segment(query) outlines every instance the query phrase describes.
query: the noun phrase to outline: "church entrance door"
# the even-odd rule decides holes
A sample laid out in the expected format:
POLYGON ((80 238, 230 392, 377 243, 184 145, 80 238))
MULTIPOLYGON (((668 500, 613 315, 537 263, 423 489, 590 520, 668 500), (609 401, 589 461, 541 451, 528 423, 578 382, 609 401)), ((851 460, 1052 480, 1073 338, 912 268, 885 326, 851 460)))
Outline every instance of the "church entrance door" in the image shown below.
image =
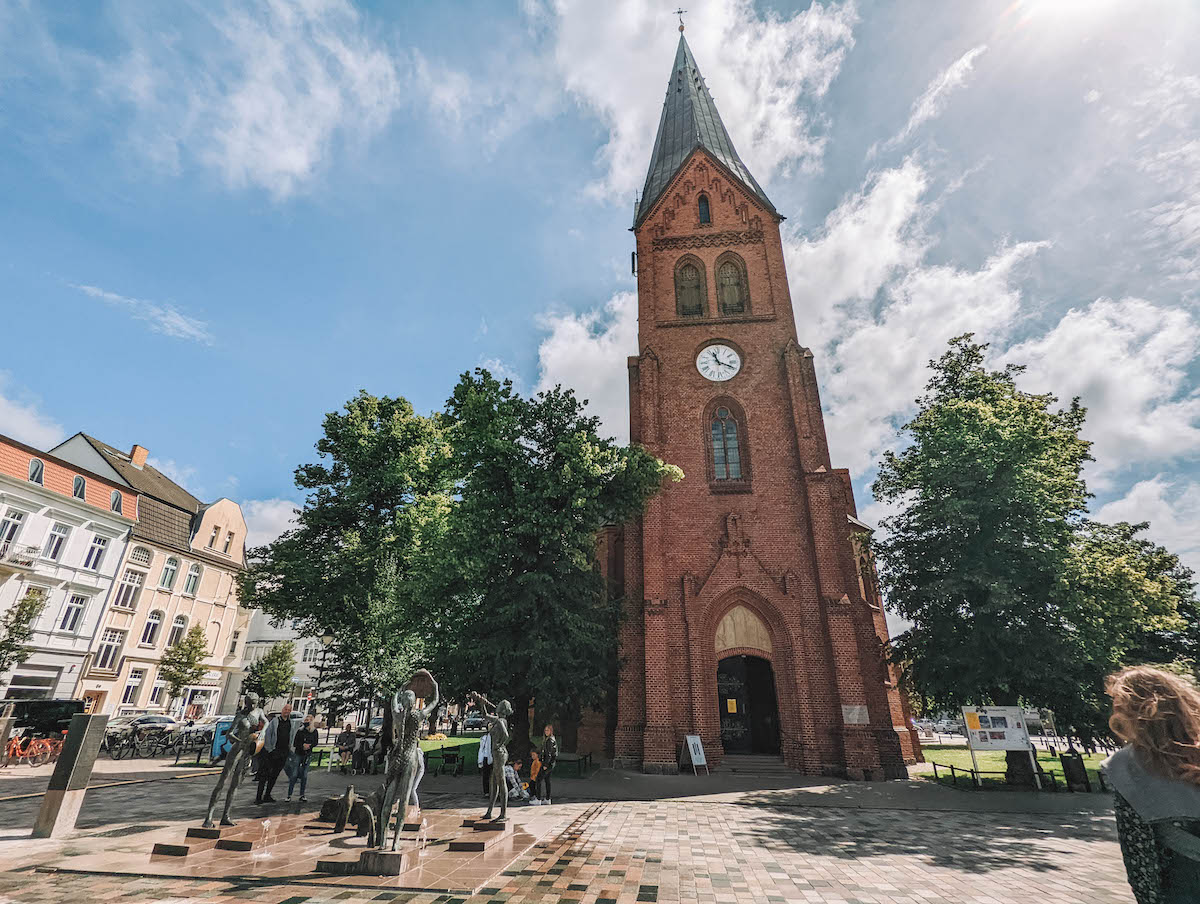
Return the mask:
POLYGON ((772 667, 768 660, 756 656, 738 655, 721 659, 718 665, 718 701, 722 741, 725 753, 776 755, 780 753, 779 720, 775 685, 772 667))

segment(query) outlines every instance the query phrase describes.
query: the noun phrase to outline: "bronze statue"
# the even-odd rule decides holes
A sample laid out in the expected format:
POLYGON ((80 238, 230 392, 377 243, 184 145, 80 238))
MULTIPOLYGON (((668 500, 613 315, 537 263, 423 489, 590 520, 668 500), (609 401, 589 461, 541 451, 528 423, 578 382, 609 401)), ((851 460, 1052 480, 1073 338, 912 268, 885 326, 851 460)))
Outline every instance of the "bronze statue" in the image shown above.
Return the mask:
POLYGON ((421 669, 413 677, 425 676, 432 686, 431 699, 423 709, 416 709, 416 693, 410 689, 396 691, 392 701, 394 743, 388 757, 384 794, 378 817, 377 835, 380 851, 386 848, 391 811, 397 800, 400 804, 398 823, 391 847, 395 851, 407 815, 408 807, 416 801, 416 786, 423 771, 423 759, 419 744, 419 735, 422 719, 428 719, 436 710, 439 700, 438 686, 429 671, 421 669))
POLYGON ((483 820, 493 819, 493 809, 498 798, 500 805, 500 820, 506 819, 508 797, 505 770, 508 758, 507 745, 509 741, 509 731, 507 719, 512 713, 511 703, 503 699, 496 707, 480 694, 472 692, 470 696, 481 708, 484 719, 488 722, 492 751, 493 766, 491 774, 491 785, 488 808, 483 820))
POLYGON ((224 826, 236 825, 228 816, 234 796, 256 751, 259 733, 266 724, 265 716, 260 706, 260 699, 255 693, 246 693, 243 708, 235 717, 226 737, 231 745, 224 766, 210 798, 206 818, 203 824, 204 828, 212 828, 214 810, 223 787, 229 783, 220 824, 224 826))

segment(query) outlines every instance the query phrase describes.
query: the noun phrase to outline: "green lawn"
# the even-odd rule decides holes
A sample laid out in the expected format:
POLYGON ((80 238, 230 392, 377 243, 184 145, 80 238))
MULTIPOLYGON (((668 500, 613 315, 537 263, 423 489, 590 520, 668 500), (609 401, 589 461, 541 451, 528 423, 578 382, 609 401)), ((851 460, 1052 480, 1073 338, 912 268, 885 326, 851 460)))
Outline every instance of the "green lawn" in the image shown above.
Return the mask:
MULTIPOLYGON (((970 750, 965 746, 937 745, 921 745, 926 762, 938 763, 938 780, 948 784, 951 778, 940 768, 953 766, 957 769, 969 770, 973 768, 970 750)), ((1006 754, 1002 751, 978 751, 976 755, 979 771, 1002 773, 1005 768, 1006 754)), ((1055 774, 1061 783, 1063 775, 1062 766, 1057 756, 1051 756, 1047 750, 1037 750, 1037 759, 1043 771, 1055 774)), ((1098 788, 1096 773, 1101 763, 1108 754, 1084 754, 1084 761, 1094 788, 1098 788)), ((982 777, 985 783, 1003 783, 1003 775, 991 775, 982 777)), ((915 776, 922 779, 933 781, 935 774, 931 771, 915 776)), ((971 781, 968 775, 959 779, 960 784, 971 781)))

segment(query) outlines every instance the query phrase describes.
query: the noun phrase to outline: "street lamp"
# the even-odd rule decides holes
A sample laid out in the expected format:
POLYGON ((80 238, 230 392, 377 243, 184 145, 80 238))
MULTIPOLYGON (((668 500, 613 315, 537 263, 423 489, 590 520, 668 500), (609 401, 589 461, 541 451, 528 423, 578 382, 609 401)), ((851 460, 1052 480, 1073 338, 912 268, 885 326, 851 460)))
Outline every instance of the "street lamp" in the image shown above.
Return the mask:
POLYGON ((319 666, 318 679, 309 710, 309 714, 315 717, 319 695, 329 647, 335 638, 331 633, 327 631, 319 638, 322 645, 322 656, 319 666))

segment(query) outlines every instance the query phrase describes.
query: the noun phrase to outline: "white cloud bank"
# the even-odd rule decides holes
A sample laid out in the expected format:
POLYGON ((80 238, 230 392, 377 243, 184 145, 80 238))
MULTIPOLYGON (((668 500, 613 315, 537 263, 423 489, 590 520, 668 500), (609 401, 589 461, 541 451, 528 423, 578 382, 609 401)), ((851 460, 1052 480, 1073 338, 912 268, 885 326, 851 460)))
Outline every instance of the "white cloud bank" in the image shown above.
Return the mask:
POLYGON ((17 398, 9 374, 0 370, 0 433, 37 448, 45 450, 55 446, 66 437, 66 431, 56 420, 39 409, 38 404, 32 399, 24 400, 17 398))
POLYGON ((248 500, 242 502, 241 507, 247 526, 247 548, 262 546, 275 540, 287 530, 295 525, 295 514, 299 506, 291 500, 279 498, 248 500))
POLYGON ((1165 474, 1160 474, 1150 479, 1138 482, 1122 497, 1100 508, 1095 514, 1097 520, 1107 522, 1126 521, 1134 523, 1149 521, 1148 537, 1178 555, 1194 572, 1200 572, 1200 482, 1172 478, 1165 474))

